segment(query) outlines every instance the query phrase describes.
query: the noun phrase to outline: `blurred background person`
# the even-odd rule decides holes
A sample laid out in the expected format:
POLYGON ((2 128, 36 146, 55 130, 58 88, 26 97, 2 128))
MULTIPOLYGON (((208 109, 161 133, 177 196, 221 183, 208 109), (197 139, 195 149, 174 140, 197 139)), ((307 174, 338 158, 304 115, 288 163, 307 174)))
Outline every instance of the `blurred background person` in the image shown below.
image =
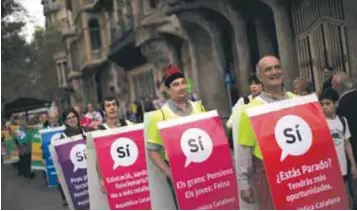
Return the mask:
POLYGON ((44 122, 43 127, 44 128, 50 128, 57 127, 62 125, 62 123, 59 116, 59 112, 58 109, 50 109, 48 113, 48 120, 44 122))
POLYGON ((232 128, 232 120, 234 115, 237 115, 238 108, 245 104, 247 104, 253 99, 257 96, 259 96, 262 91, 263 87, 262 83, 260 81, 257 77, 256 75, 252 75, 249 79, 249 83, 250 95, 239 98, 235 105, 233 106, 232 113, 229 119, 226 124, 227 128, 230 129, 232 128))
POLYGON ((306 78, 302 77, 298 77, 293 80, 293 92, 294 94, 302 96, 307 95, 311 93, 311 88, 310 83, 306 78))

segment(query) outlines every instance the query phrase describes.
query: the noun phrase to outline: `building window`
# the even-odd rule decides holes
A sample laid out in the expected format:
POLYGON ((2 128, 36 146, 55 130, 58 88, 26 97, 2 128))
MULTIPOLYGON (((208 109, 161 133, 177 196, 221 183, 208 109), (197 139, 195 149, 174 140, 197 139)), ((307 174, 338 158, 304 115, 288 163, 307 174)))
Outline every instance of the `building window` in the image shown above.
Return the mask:
POLYGON ((68 68, 66 60, 64 63, 63 61, 63 67, 66 75, 68 72, 68 68))
POLYGON ((62 78, 61 67, 60 63, 57 63, 57 71, 58 81, 61 86, 62 84, 62 78))
POLYGON ((97 19, 90 19, 89 22, 89 27, 90 37, 91 45, 92 49, 100 49, 101 47, 101 39, 100 32, 101 32, 99 23, 97 19))
POLYGON ((134 81, 134 87, 135 99, 137 100, 141 100, 139 99, 147 97, 151 98, 156 96, 155 89, 155 83, 152 70, 150 70, 143 73, 141 73, 133 77, 134 81))
POLYGON ((80 62, 82 62, 79 58, 79 53, 78 46, 77 42, 73 42, 72 44, 71 42, 70 52, 72 63, 72 67, 74 71, 79 71, 80 69, 80 62))
POLYGON ((150 4, 150 8, 154 9, 158 7, 159 1, 160 0, 149 0, 150 4))

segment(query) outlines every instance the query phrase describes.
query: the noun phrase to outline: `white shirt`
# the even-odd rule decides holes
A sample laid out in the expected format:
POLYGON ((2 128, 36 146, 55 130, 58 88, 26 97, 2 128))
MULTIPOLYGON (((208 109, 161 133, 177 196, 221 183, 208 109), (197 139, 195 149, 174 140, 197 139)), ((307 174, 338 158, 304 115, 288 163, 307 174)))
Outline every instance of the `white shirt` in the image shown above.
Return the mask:
POLYGON ((343 125, 338 116, 336 116, 335 119, 326 119, 328 124, 329 128, 334 144, 337 154, 337 155, 341 170, 343 176, 347 174, 347 163, 345 146, 346 142, 351 136, 348 124, 347 119, 343 117, 344 120, 346 124, 345 129, 345 134, 343 134, 343 125))
MULTIPOLYGON (((234 106, 233 105, 232 113, 229 119, 226 123, 226 125, 228 129, 232 129, 232 124, 233 116, 238 114, 237 113, 237 112, 242 105, 244 105, 244 97, 240 97, 234 106)), ((254 96, 250 95, 248 97, 250 102, 253 98, 253 97, 254 96)))
POLYGON ((101 115, 98 111, 91 111, 93 112, 88 112, 85 116, 93 120, 97 120, 98 121, 103 122, 103 119, 101 115))

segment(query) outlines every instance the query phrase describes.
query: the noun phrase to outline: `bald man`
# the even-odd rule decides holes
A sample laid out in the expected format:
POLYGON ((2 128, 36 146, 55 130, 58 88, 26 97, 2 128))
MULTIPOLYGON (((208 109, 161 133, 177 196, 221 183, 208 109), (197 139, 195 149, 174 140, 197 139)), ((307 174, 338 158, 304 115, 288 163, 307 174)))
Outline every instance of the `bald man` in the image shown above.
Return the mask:
POLYGON ((50 128, 57 127, 61 125, 61 123, 59 119, 59 113, 57 109, 50 109, 48 114, 49 118, 48 119, 43 125, 44 128, 50 128))
POLYGON ((256 75, 262 83, 264 88, 261 94, 255 98, 248 104, 243 106, 240 115, 240 119, 238 120, 237 128, 232 128, 238 132, 232 134, 237 134, 236 140, 238 141, 237 154, 238 162, 237 170, 239 182, 241 197, 245 202, 252 204, 257 200, 258 209, 274 209, 274 207, 270 194, 269 186, 266 177, 265 169, 263 163, 263 158, 252 127, 246 113, 246 109, 263 105, 265 104, 287 99, 294 98, 294 94, 285 91, 282 86, 284 75, 279 59, 273 56, 265 56, 260 60, 256 66, 256 75))
POLYGON ((302 96, 307 95, 311 93, 310 87, 310 83, 306 78, 302 77, 297 77, 299 78, 295 78, 293 82, 293 92, 294 94, 302 96))

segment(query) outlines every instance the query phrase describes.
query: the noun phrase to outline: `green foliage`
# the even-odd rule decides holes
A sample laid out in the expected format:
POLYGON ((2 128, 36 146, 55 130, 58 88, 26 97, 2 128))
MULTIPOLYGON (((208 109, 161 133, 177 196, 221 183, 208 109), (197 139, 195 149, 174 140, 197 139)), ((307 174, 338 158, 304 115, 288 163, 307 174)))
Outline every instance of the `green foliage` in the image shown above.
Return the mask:
POLYGON ((60 33, 53 28, 49 28, 45 29, 37 27, 34 33, 32 43, 27 43, 21 32, 25 22, 28 17, 26 11, 18 1, 14 0, 2 0, 1 41, 2 42, 1 49, 2 61, 1 59, 2 73, 2 95, 8 100, 12 100, 19 97, 33 97, 52 100, 58 87, 56 68, 53 56, 56 51, 62 50, 62 42, 60 33))
POLYGON ((25 83, 26 79, 26 73, 22 70, 28 66, 27 57, 31 52, 30 46, 26 42, 24 37, 20 35, 20 33, 24 25, 24 20, 20 18, 26 16, 26 12, 19 2, 14 0, 1 0, 2 7, 1 22, 1 43, 2 41, 1 49, 2 61, 1 59, 2 73, 2 94, 6 96, 5 98, 10 99, 16 96, 16 92, 19 86, 25 83))
POLYGON ((33 40, 31 44, 31 50, 32 48, 34 53, 33 56, 33 71, 39 75, 38 81, 35 82, 36 86, 41 87, 41 92, 45 98, 52 100, 55 96, 56 91, 58 88, 56 65, 53 57, 56 52, 63 50, 63 45, 60 32, 55 29, 50 27, 45 30, 41 28, 37 28, 33 36, 33 40))
POLYGON ((10 16, 16 16, 16 17, 25 15, 26 14, 26 10, 24 8, 20 3, 19 1, 13 0, 2 0, 1 3, 2 8, 1 9, 1 17, 2 21, 9 17, 10 16))

